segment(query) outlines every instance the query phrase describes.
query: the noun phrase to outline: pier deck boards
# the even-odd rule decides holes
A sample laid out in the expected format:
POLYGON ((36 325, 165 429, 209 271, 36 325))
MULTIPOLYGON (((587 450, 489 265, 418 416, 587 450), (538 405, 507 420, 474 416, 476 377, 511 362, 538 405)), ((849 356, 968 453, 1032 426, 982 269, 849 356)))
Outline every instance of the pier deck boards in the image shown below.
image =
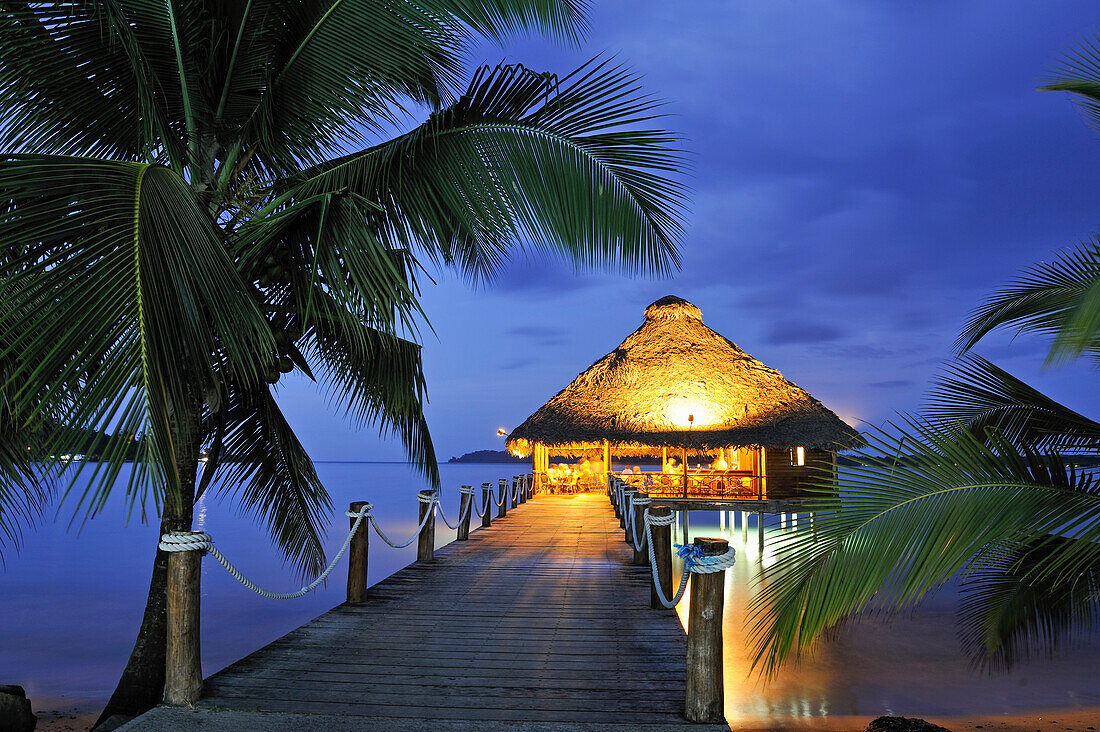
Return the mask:
POLYGON ((649 569, 629 566, 630 550, 603 494, 573 496, 541 496, 522 505, 486 530, 473 531, 468 542, 455 542, 436 552, 435 562, 411 565, 371 588, 365 604, 339 606, 207 679, 198 711, 158 708, 124 728, 137 731, 195 726, 231 729, 353 729, 366 722, 377 729, 485 729, 489 728, 578 729, 583 724, 602 729, 612 725, 653 728, 690 726, 682 718, 685 671, 685 635, 674 613, 649 609, 649 569))

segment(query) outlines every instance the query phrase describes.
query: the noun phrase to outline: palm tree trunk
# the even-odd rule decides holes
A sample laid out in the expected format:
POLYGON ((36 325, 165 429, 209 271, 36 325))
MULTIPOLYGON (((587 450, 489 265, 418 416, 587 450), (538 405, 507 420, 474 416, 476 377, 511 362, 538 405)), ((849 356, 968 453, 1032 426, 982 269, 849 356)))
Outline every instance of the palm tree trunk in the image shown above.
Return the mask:
MULTIPOLYGON (((155 555, 147 600, 141 625, 129 659, 114 692, 92 730, 113 715, 137 716, 156 706, 162 699, 165 679, 167 620, 166 613, 166 594, 168 554, 158 549, 155 555)), ((191 530, 194 510, 196 476, 201 443, 197 433, 199 410, 194 410, 194 440, 178 453, 177 465, 181 491, 179 512, 170 514, 170 502, 166 502, 158 536, 166 532, 191 530)))

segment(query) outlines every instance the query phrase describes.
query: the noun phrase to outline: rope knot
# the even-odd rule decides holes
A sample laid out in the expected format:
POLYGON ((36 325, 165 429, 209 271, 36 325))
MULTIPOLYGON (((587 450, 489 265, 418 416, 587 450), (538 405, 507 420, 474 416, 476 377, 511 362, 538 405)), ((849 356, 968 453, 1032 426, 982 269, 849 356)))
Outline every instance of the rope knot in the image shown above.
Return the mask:
POLYGON ((213 548, 212 538, 209 534, 200 532, 174 532, 161 535, 158 547, 161 551, 169 552, 208 551, 213 548))
POLYGON ((421 503, 430 504, 436 502, 438 499, 438 493, 434 492, 417 492, 417 501, 421 503))
POLYGON ((349 510, 345 510, 345 515, 350 518, 366 517, 371 515, 371 511, 373 508, 373 504, 367 501, 358 512, 353 512, 349 510))
POLYGON ((692 544, 684 545, 676 544, 677 555, 684 559, 684 573, 702 574, 715 573, 734 566, 736 553, 734 548, 729 547, 726 552, 716 555, 705 555, 701 547, 692 544))

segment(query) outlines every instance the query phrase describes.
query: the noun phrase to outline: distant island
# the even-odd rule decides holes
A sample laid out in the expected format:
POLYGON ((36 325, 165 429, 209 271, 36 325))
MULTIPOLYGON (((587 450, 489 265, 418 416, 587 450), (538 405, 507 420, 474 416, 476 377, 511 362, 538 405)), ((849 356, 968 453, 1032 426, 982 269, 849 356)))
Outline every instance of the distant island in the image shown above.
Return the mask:
POLYGON ((497 450, 477 450, 479 451, 470 452, 458 457, 451 457, 447 463, 526 463, 530 459, 517 457, 505 451, 497 450))

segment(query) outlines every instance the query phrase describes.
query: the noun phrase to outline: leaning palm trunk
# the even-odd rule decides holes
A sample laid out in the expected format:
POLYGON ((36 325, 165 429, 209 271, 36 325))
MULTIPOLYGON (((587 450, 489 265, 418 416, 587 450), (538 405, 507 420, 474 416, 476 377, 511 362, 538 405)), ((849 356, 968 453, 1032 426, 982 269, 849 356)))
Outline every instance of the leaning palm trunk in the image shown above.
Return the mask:
MULTIPOLYGON (((148 594, 140 628, 129 658, 114 692, 93 727, 98 726, 113 715, 136 716, 158 704, 162 697, 166 674, 167 598, 168 554, 158 548, 155 553, 148 594)), ((177 468, 181 480, 178 506, 166 506, 160 524, 158 536, 174 531, 191 531, 193 523, 195 496, 195 482, 200 446, 196 439, 190 445, 182 447, 177 468)))
MULTIPOLYGON (((410 460, 435 484, 439 474, 423 411, 425 388, 419 345, 403 336, 423 327, 415 275, 423 258, 479 281, 498 273, 512 250, 527 243, 575 264, 663 274, 677 266, 683 189, 665 176, 683 167, 673 136, 648 126, 658 115, 630 72, 599 59, 561 77, 507 64, 478 70, 468 85, 459 84, 471 44, 521 31, 547 32, 574 42, 584 21, 576 0, 343 0, 182 3, 177 0, 11 3, 0 10, 0 242, 0 364, 12 413, 87 430, 114 429, 140 448, 126 491, 129 501, 163 505, 164 528, 189 529, 194 496, 207 486, 236 501, 267 527, 280 551, 304 576, 315 575, 325 563, 320 537, 332 506, 311 461, 279 408, 273 392, 282 374, 297 370, 320 385, 356 424, 401 437, 410 460), (366 146, 364 135, 407 123, 401 109, 431 108, 429 119, 393 139, 366 146), (198 490, 194 479, 200 447, 210 452, 198 490)), ((164 672, 163 557, 158 553, 143 624, 126 672, 106 712, 138 713, 157 701, 164 672)), ((127 452, 115 445, 94 466, 76 508, 96 512, 118 481, 127 452)), ((58 439, 42 447, 43 454, 87 451, 58 439)), ((11 469, 10 480, 23 487, 30 481, 11 469)))

